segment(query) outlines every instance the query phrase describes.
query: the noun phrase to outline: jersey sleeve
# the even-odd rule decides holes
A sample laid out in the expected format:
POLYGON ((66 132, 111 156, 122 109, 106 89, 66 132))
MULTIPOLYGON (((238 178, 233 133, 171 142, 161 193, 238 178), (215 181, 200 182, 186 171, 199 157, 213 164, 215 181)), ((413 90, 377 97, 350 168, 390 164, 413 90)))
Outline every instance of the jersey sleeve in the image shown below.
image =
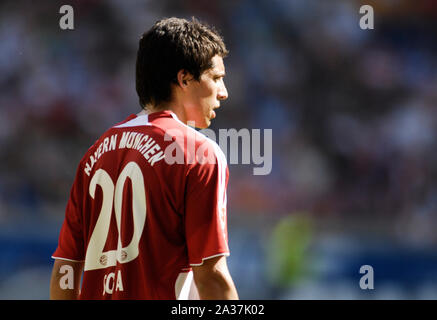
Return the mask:
POLYGON ((226 159, 224 155, 218 146, 211 146, 210 151, 214 152, 215 163, 196 163, 189 170, 187 177, 185 200, 185 234, 187 243, 189 264, 193 266, 204 264, 202 260, 222 255, 229 256, 227 233, 226 191, 229 175, 226 159))
POLYGON ((59 259, 77 261, 84 261, 84 242, 82 218, 82 212, 80 202, 79 202, 82 184, 81 177, 83 171, 81 170, 79 166, 74 183, 71 189, 70 196, 66 208, 64 221, 59 235, 58 246, 55 252, 53 253, 52 258, 59 259))

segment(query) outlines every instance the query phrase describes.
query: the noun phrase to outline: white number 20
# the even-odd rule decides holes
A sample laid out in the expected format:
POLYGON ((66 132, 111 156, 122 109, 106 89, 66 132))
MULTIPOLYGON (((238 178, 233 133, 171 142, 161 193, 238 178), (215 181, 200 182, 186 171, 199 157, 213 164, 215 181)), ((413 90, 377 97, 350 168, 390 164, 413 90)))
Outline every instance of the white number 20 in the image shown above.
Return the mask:
POLYGON ((117 261, 120 263, 126 263, 133 260, 138 257, 139 251, 139 242, 144 228, 146 217, 146 199, 144 181, 142 172, 139 166, 134 162, 129 162, 120 174, 114 188, 114 183, 108 173, 102 169, 97 170, 90 182, 89 191, 90 195, 94 199, 97 184, 101 187, 103 192, 103 198, 101 210, 92 234, 89 241, 86 253, 84 271, 105 268, 116 265, 117 261), (132 187, 132 209, 134 230, 132 239, 126 247, 122 247, 121 238, 121 221, 123 198, 123 190, 127 178, 130 178, 132 187), (118 233, 118 242, 117 249, 103 252, 104 247, 108 236, 113 205, 114 208, 118 233))

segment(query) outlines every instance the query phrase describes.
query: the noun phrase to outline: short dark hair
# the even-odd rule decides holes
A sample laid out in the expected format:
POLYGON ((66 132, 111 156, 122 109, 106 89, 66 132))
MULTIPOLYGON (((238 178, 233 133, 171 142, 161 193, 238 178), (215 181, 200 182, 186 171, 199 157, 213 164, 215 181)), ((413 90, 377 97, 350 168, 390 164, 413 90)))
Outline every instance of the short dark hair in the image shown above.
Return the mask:
POLYGON ((163 102, 168 102, 171 98, 171 83, 177 83, 177 74, 179 70, 183 69, 193 75, 194 79, 198 81, 203 72, 213 67, 211 59, 217 54, 224 58, 228 53, 222 38, 214 28, 199 21, 193 17, 191 21, 184 19, 172 17, 157 21, 150 30, 144 33, 139 42, 136 65, 136 89, 141 107, 145 109, 147 104, 158 105, 163 102))

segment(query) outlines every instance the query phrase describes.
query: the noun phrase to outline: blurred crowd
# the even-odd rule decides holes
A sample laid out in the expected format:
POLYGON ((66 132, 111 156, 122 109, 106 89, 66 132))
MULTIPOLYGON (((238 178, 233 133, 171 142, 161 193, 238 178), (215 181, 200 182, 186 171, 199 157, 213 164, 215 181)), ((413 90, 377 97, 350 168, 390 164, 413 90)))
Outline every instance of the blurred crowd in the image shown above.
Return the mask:
POLYGON ((273 170, 268 176, 254 176, 252 170, 255 165, 231 165, 228 201, 230 215, 280 216, 296 212, 305 212, 316 220, 338 221, 346 226, 373 226, 404 240, 429 244, 436 243, 437 177, 437 155, 435 144, 437 137, 437 45, 435 41, 437 7, 434 1, 365 1, 375 9, 374 30, 361 30, 359 8, 365 2, 347 1, 238 0, 234 1, 94 1, 70 1, 75 11, 74 30, 60 30, 59 25, 59 4, 54 1, 1 1, 0 9, 0 224, 30 217, 61 219, 78 162, 87 149, 106 128, 140 110, 135 90, 135 61, 138 39, 157 19, 174 15, 188 18, 194 16, 215 26, 223 36, 231 54, 225 60, 229 100, 223 103, 213 124, 212 129, 226 128, 273 129, 273 170))

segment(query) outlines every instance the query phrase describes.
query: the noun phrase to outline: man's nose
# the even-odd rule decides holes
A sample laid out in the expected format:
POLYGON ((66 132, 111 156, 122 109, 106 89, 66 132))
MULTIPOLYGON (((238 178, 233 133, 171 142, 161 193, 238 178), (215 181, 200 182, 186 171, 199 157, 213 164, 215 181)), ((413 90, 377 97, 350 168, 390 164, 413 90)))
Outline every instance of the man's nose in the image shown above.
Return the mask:
POLYGON ((217 95, 218 100, 226 100, 228 97, 228 93, 225 85, 223 81, 219 88, 217 95))

